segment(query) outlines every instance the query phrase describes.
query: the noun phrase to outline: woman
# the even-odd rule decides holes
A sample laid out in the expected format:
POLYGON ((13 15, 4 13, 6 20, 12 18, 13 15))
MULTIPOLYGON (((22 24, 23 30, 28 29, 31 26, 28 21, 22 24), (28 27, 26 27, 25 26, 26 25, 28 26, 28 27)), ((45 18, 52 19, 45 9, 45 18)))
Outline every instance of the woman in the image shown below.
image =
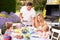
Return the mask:
POLYGON ((43 25, 47 25, 47 24, 44 20, 44 19, 43 15, 39 13, 39 14, 36 15, 35 20, 34 27, 37 28, 45 26, 43 25))

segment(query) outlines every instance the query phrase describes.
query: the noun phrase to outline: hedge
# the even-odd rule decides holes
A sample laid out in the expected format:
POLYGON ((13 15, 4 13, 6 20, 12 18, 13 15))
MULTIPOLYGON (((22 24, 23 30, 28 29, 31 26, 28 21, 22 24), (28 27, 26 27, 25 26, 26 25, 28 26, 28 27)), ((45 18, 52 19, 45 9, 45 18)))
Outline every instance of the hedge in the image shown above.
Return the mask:
POLYGON ((0 12, 3 11, 9 12, 8 13, 12 11, 12 12, 16 12, 16 0, 0 0, 0 12))

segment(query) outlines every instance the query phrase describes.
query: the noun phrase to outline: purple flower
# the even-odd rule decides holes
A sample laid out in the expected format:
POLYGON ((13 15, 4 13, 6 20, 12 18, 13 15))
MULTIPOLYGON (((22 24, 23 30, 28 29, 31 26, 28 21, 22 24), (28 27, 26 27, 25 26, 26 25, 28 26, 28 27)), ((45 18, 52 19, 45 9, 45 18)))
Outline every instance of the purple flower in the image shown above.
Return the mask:
POLYGON ((0 17, 0 28, 2 28, 2 27, 5 23, 7 21, 5 17, 0 17))
POLYGON ((12 22, 12 18, 7 18, 7 21, 5 22, 12 22))
POLYGON ((0 29, 3 29, 3 25, 0 25, 0 29))
POLYGON ((3 11, 0 13, 5 14, 9 14, 7 12, 3 11))
POLYGON ((15 13, 14 12, 10 12, 9 16, 10 15, 15 15, 15 13))
POLYGON ((17 22, 20 20, 19 17, 14 13, 12 12, 9 14, 8 21, 17 22))

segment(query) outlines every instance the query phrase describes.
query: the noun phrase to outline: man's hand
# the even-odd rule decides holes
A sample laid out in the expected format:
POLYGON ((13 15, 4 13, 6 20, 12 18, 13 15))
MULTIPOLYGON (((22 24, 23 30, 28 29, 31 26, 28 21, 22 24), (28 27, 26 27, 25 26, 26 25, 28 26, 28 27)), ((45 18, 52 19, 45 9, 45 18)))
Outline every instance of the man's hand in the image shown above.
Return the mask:
POLYGON ((20 20, 22 23, 23 20, 22 13, 20 13, 20 20))
POLYGON ((35 18, 36 17, 32 18, 32 26, 36 26, 34 25, 35 23, 35 18))
POLYGON ((21 22, 23 22, 23 19, 21 19, 21 22))

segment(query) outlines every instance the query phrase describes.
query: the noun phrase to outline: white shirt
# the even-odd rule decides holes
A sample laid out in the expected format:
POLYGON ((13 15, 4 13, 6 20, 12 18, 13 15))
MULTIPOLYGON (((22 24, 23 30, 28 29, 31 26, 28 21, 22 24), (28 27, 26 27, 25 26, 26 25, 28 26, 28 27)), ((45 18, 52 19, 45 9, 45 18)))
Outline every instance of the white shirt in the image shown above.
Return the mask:
POLYGON ((30 11, 28 11, 26 6, 23 6, 20 11, 21 14, 22 12, 23 20, 30 21, 31 21, 34 16, 35 18, 36 13, 34 9, 32 7, 30 11))

